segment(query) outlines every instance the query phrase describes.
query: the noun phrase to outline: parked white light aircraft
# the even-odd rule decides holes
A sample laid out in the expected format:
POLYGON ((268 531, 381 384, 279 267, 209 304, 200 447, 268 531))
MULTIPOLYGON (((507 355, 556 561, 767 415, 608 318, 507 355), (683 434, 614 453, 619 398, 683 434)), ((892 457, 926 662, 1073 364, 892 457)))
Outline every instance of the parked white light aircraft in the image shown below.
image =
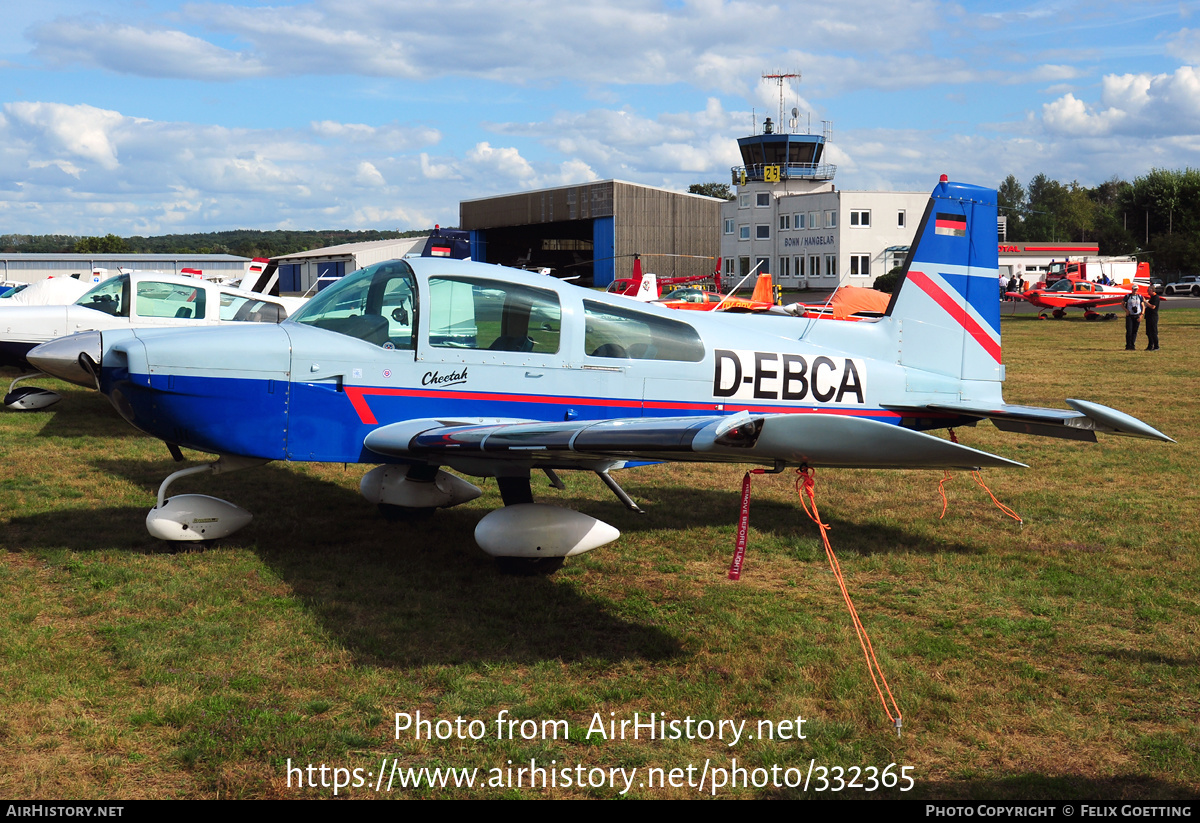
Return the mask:
POLYGON ((906 262, 906 276, 884 317, 848 323, 705 312, 683 313, 501 267, 436 258, 389 261, 360 270, 327 289, 284 324, 203 330, 105 331, 52 342, 29 355, 46 372, 100 388, 128 422, 168 443, 220 455, 217 462, 185 469, 166 478, 146 525, 163 539, 196 540, 225 536, 248 522, 251 515, 230 503, 194 493, 167 498, 167 487, 184 474, 225 471, 274 460, 377 463, 360 484, 363 495, 382 506, 420 509, 455 505, 478 497, 480 489, 445 470, 496 478, 506 507, 482 518, 475 539, 490 555, 552 564, 615 539, 617 530, 587 515, 533 502, 529 474, 573 469, 595 472, 628 507, 637 508, 608 472, 642 461, 688 461, 824 467, 965 469, 1021 465, 924 432, 989 419, 1005 431, 1093 440, 1097 431, 1161 440, 1170 439, 1138 419, 1098 404, 1068 399, 1069 410, 1009 405, 1002 400, 995 191, 944 180, 935 188, 906 262))
MULTIPOLYGON (((281 322, 289 313, 287 305, 279 298, 224 286, 193 277, 184 277, 153 272, 128 272, 110 278, 91 288, 73 303, 66 305, 7 306, 0 303, 0 366, 14 366, 23 370, 29 368, 27 354, 33 347, 56 338, 87 330, 108 330, 163 326, 207 326, 234 321, 281 322)), ((56 392, 35 386, 16 386, 20 382, 43 376, 37 372, 14 379, 4 399, 6 407, 18 410, 36 410, 52 405, 61 398, 56 392)))

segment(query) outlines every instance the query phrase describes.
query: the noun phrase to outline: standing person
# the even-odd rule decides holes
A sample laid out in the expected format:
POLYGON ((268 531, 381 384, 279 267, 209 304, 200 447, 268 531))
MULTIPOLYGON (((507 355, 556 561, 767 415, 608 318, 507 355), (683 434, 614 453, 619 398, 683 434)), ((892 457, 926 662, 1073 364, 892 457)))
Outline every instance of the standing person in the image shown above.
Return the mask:
POLYGON ((1146 351, 1159 350, 1158 325, 1158 317, 1161 298, 1159 291, 1160 287, 1156 287, 1152 285, 1150 289, 1150 294, 1145 303, 1145 312, 1146 332, 1148 343, 1146 351))
POLYGON ((1126 350, 1133 351, 1136 347, 1136 340, 1143 308, 1143 299, 1135 287, 1124 299, 1123 304, 1126 316, 1126 350))

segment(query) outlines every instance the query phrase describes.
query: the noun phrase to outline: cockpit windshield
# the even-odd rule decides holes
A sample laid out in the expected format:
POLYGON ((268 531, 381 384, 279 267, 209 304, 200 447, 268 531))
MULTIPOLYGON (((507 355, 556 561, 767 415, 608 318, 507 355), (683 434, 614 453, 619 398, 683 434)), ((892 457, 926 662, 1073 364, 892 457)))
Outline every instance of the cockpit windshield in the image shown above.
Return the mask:
POLYGON ((412 268, 402 260, 393 260, 370 266, 347 276, 321 292, 287 322, 301 323, 356 338, 386 349, 413 349, 416 323, 416 291, 412 268))
POLYGON ((130 277, 124 274, 107 279, 91 289, 76 301, 76 305, 102 312, 115 317, 129 317, 130 311, 130 277))
POLYGON ((1068 292, 1072 291, 1072 281, 1066 278, 1063 278, 1056 282, 1047 289, 1047 291, 1056 292, 1068 292))
POLYGON ((704 292, 698 289, 685 287, 675 289, 661 299, 664 301, 695 303, 705 303, 705 297, 704 292))

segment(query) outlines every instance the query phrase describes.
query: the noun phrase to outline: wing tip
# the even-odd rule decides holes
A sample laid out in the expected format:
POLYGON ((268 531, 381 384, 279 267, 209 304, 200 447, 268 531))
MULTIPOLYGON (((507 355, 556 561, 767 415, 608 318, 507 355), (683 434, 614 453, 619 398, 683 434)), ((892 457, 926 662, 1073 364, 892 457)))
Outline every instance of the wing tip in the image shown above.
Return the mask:
POLYGON ((1094 402, 1068 398, 1065 402, 1073 409, 1093 420, 1113 430, 1113 433, 1172 443, 1177 442, 1148 424, 1128 414, 1094 402))

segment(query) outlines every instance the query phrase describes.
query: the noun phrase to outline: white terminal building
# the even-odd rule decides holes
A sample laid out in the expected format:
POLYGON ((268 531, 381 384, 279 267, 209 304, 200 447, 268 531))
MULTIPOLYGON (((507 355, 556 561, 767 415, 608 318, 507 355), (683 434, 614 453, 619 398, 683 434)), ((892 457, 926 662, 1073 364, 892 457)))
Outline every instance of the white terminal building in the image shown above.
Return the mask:
POLYGON ((771 273, 774 283, 785 288, 833 288, 838 285, 871 286, 876 278, 903 263, 929 196, 928 192, 838 191, 832 182, 837 167, 823 162, 823 152, 830 135, 827 123, 823 134, 775 133, 771 118, 766 119, 762 133, 737 140, 744 165, 731 169, 738 196, 721 207, 721 252, 724 274, 740 276, 754 268, 771 273))

